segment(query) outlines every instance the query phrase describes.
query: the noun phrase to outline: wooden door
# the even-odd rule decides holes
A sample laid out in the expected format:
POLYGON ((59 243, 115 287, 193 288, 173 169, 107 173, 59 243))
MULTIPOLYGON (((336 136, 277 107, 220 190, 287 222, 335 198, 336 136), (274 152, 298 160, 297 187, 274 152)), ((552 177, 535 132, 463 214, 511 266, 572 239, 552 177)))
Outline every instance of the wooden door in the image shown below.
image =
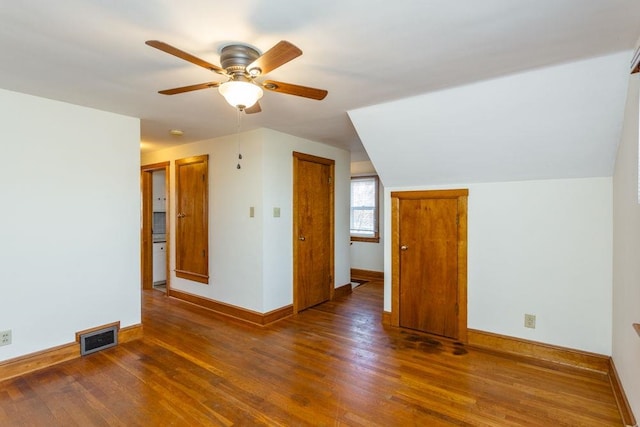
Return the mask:
POLYGON ((397 212, 393 214, 395 233, 393 245, 398 245, 394 250, 394 269, 398 270, 394 278, 398 280, 396 300, 397 320, 399 326, 456 339, 466 336, 466 190, 460 190, 461 196, 457 191, 443 192, 422 192, 392 193, 392 198, 396 197, 397 212))
POLYGON ((208 267, 209 263, 208 254, 208 154, 184 159, 176 160, 176 223, 175 227, 176 233, 176 276, 182 278, 208 284, 208 267))
POLYGON ((333 289, 333 263, 333 178, 334 161, 300 153, 294 153, 294 227, 293 231, 294 243, 294 311, 300 311, 331 299, 333 289))

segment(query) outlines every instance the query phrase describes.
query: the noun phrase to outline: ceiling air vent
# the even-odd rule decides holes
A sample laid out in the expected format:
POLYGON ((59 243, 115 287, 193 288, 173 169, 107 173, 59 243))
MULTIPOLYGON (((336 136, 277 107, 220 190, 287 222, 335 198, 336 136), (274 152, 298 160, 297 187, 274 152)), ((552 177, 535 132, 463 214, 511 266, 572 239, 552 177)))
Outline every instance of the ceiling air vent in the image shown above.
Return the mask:
POLYGON ((81 355, 86 355, 108 348, 112 347, 117 345, 118 337, 117 325, 110 327, 94 331, 80 335, 81 355))

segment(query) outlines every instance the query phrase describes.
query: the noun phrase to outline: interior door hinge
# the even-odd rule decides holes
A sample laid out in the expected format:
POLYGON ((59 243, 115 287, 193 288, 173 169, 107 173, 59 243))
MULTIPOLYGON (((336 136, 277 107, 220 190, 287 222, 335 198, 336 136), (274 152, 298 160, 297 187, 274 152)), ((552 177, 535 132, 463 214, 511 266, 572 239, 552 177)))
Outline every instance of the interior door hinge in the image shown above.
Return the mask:
POLYGON ((332 277, 330 274, 329 279, 329 283, 332 283, 332 277))
POLYGON ((329 177, 328 180, 328 184, 331 184, 332 182, 332 177, 329 177))
POLYGON ((206 250, 203 249, 202 252, 202 256, 205 257, 206 255, 206 250))

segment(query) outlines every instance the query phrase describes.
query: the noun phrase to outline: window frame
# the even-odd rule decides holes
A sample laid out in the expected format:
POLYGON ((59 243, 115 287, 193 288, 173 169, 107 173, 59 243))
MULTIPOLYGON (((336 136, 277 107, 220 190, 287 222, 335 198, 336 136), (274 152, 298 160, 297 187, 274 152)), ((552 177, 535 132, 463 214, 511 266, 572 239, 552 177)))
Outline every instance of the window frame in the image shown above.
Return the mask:
POLYGON ((374 231, 373 236, 369 236, 351 232, 351 226, 353 206, 350 199, 349 209, 350 217, 350 242, 361 242, 380 243, 379 225, 379 209, 380 205, 379 182, 379 177, 376 175, 368 175, 361 175, 351 176, 350 187, 350 197, 351 195, 351 186, 354 180, 373 180, 375 185, 374 212, 373 216, 374 224, 374 231))

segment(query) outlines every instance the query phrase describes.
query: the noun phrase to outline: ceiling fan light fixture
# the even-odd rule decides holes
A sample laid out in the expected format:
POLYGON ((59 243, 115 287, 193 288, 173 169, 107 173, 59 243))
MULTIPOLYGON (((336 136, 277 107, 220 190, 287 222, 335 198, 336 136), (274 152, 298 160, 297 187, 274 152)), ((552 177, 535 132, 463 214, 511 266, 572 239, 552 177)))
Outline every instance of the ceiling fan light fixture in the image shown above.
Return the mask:
POLYGON ((241 110, 253 106, 263 95, 263 90, 258 86, 252 83, 243 81, 230 81, 220 84, 218 91, 230 105, 241 110))

